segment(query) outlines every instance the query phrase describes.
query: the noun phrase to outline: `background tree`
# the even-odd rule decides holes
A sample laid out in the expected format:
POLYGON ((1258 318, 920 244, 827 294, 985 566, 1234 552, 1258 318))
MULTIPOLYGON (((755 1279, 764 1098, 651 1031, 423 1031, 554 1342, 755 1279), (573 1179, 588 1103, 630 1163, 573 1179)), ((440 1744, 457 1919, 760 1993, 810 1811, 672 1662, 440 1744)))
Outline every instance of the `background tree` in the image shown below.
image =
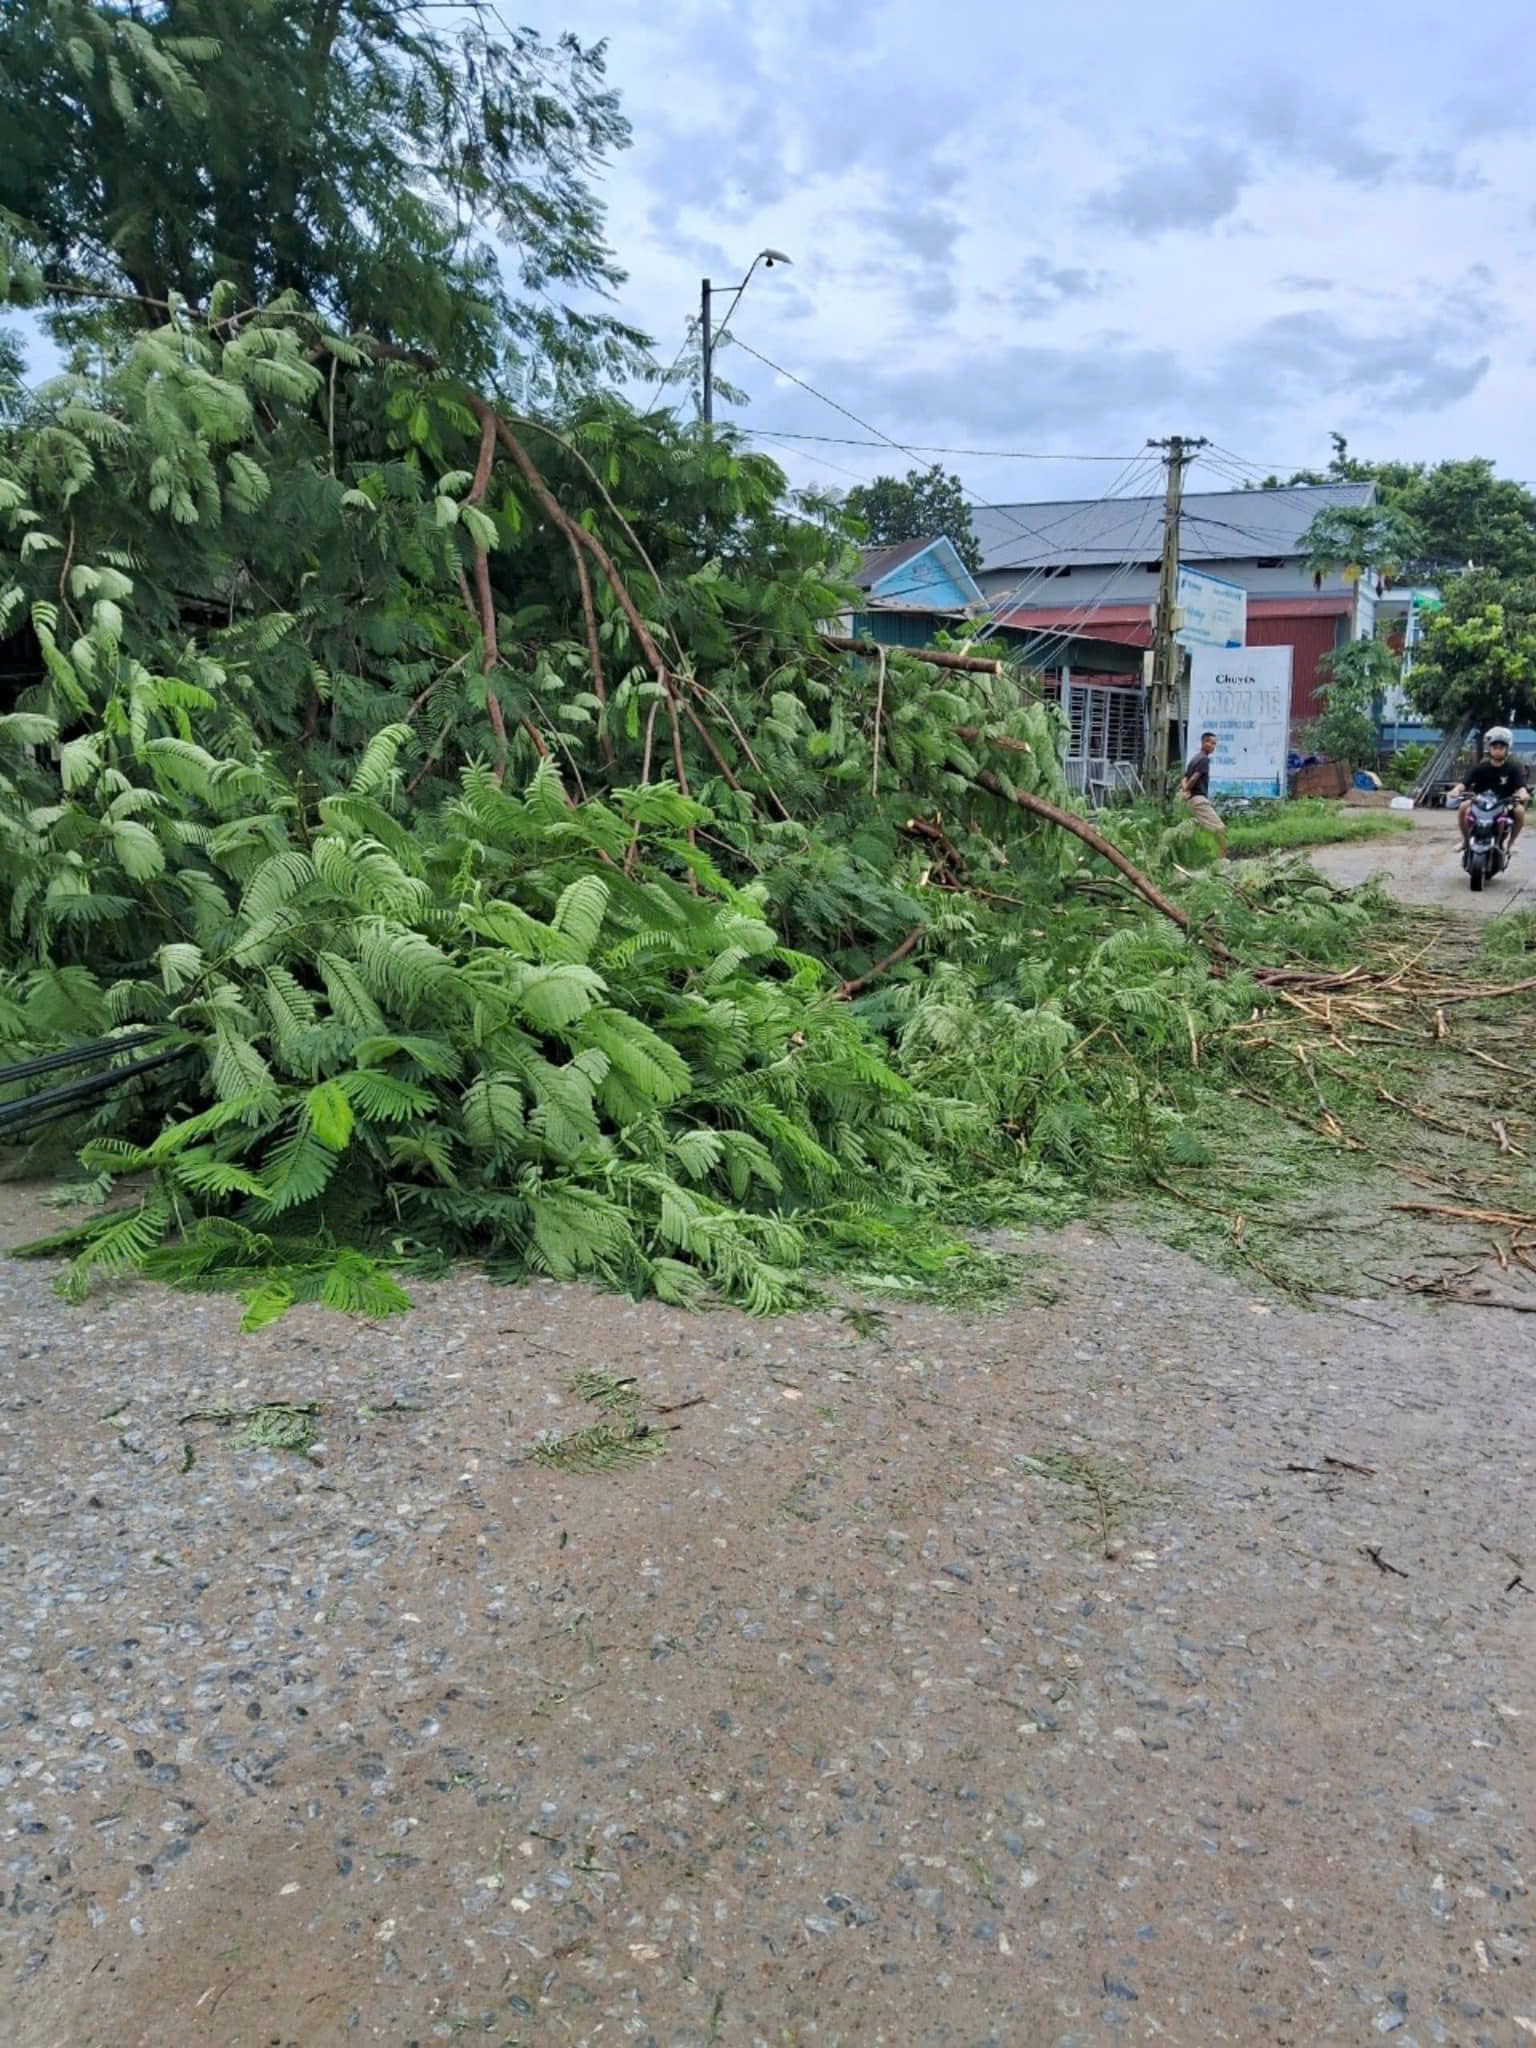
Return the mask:
POLYGON ((0 27, 0 217, 35 267, 54 330, 64 338, 100 332, 103 320, 154 325, 164 316, 136 299, 206 306, 216 282, 232 287, 231 311, 293 293, 344 331, 369 331, 483 376, 500 356, 540 375, 584 379, 625 366, 642 338, 589 303, 620 283, 589 178, 629 135, 603 73, 603 49, 505 27, 484 0, 449 9, 399 0, 168 0, 150 10, 99 0, 8 0, 0 27))
POLYGON ((1379 707, 1384 694, 1397 681, 1399 665, 1385 645, 1374 637, 1354 640, 1327 656, 1322 664, 1328 677, 1322 688, 1323 714, 1307 728, 1309 745, 1327 758, 1363 767, 1373 762, 1379 751, 1379 707))
MULTIPOLYGON (((1333 434, 1334 455, 1325 470, 1299 470, 1284 481, 1291 485, 1373 483, 1378 489, 1378 508, 1359 508, 1359 524, 1371 528, 1379 544, 1372 553, 1350 557, 1330 543, 1343 537, 1354 511, 1320 515, 1317 525, 1318 553, 1332 557, 1324 574, 1353 563, 1418 580, 1433 581, 1472 565, 1517 577, 1536 573, 1536 495, 1516 480, 1496 476, 1492 461, 1481 457, 1452 460, 1432 465, 1394 461, 1369 462, 1351 456, 1345 436, 1333 434)), ((1282 488, 1279 477, 1265 478, 1264 488, 1282 488)))
POLYGON ((1412 702, 1433 722, 1447 728, 1467 721, 1480 727, 1497 722, 1536 724, 1536 576, 1508 577, 1484 569, 1448 583, 1441 608, 1430 616, 1426 644, 1407 681, 1412 702))
POLYGON ((1514 578, 1536 574, 1536 497, 1521 482, 1496 476, 1491 460, 1474 458, 1444 462, 1418 471, 1397 493, 1395 501, 1418 530, 1420 561, 1457 571, 1471 564, 1514 578))
POLYGON ((844 508, 866 527, 870 544, 887 545, 943 535, 950 540, 973 576, 980 570, 982 557, 972 524, 970 509, 959 477, 935 465, 927 470, 910 470, 903 479, 883 475, 847 492, 844 508))
POLYGON ((1317 514, 1301 539, 1307 567, 1317 578, 1341 573, 1357 576, 1371 572, 1389 581, 1396 577, 1405 561, 1417 552, 1420 532, 1411 520, 1392 504, 1363 506, 1329 506, 1317 514))

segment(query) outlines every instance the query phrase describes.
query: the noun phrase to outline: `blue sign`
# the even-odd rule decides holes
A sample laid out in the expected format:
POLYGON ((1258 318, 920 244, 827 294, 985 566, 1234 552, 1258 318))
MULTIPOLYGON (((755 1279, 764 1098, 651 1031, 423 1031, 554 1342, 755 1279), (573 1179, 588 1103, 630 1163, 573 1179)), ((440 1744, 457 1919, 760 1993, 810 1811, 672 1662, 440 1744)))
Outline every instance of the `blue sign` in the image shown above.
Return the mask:
POLYGON ((1178 619, 1176 638, 1184 647, 1210 646, 1234 649, 1244 647, 1247 625, 1247 590, 1242 586, 1180 565, 1175 600, 1178 619))

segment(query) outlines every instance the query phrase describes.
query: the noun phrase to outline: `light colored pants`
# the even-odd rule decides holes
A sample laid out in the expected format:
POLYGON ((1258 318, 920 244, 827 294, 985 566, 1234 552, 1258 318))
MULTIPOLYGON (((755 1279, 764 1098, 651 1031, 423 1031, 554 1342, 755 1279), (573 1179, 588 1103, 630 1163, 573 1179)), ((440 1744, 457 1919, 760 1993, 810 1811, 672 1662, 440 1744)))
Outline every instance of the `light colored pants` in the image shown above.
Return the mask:
POLYGON ((1203 795, 1191 795, 1186 800, 1195 822, 1203 829, 1217 836, 1223 835, 1225 830, 1224 822, 1208 798, 1203 795))

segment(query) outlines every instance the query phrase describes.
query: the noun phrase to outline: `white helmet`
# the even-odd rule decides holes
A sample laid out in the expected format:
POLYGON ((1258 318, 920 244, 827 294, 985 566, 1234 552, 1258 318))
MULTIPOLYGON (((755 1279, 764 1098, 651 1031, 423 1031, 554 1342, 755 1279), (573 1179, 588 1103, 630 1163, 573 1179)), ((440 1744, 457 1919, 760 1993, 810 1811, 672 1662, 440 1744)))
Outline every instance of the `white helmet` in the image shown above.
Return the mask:
POLYGON ((1487 730, 1483 736, 1485 746, 1501 744, 1507 747, 1512 745, 1512 734, 1509 728, 1502 726, 1495 726, 1487 730))

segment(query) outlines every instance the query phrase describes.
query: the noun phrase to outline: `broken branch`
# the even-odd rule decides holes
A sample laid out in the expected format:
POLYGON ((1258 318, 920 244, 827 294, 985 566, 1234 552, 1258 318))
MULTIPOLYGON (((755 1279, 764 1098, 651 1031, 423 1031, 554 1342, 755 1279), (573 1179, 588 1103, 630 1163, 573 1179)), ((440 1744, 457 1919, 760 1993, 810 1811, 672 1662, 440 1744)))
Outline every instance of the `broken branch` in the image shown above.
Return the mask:
MULTIPOLYGON (((975 778, 981 787, 1006 801, 1010 801, 1074 835, 1117 869, 1145 901, 1192 939, 1197 937, 1188 914, 1160 891, 1119 849, 1083 820, 1044 799, 1027 792, 1008 789, 991 770, 981 770, 975 778)), ((1224 964, 1232 964, 1234 957, 1219 940, 1208 938, 1203 941, 1213 956, 1224 964)))
POLYGON ((926 927, 920 926, 914 928, 893 951, 878 962, 865 974, 843 982, 834 993, 841 999, 849 999, 860 993, 883 974, 910 954, 924 937, 926 927))
MULTIPOLYGON (((1002 676, 1005 672, 1003 662, 972 656, 955 654, 930 648, 921 650, 906 650, 914 659, 936 667, 965 672, 1002 676)), ((819 643, 831 651, 848 653, 868 658, 879 658, 882 652, 881 644, 830 634, 819 634, 819 643)))

